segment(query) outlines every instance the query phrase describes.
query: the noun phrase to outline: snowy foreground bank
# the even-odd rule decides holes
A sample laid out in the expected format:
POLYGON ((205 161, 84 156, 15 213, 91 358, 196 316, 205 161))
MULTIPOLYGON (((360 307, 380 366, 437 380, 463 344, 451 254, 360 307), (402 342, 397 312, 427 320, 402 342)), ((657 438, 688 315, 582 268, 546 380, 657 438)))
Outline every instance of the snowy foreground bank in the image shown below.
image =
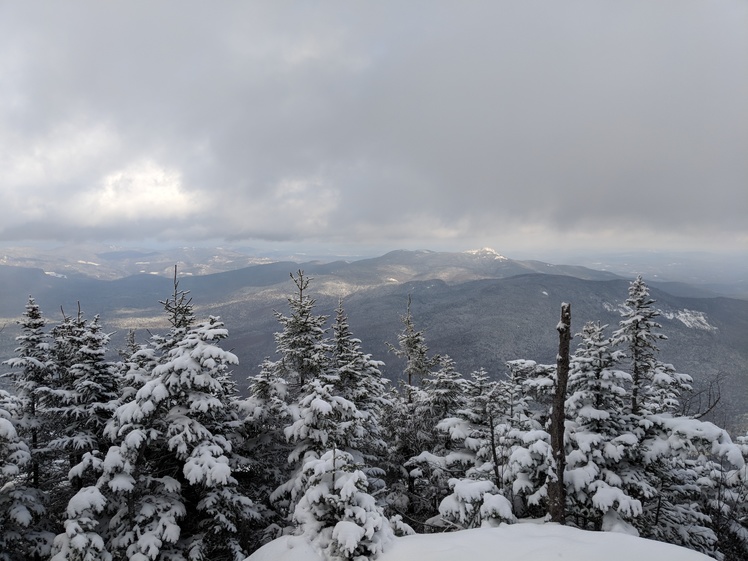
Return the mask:
MULTIPOLYGON (((714 561, 703 554, 668 544, 612 532, 592 532, 551 524, 513 524, 494 528, 476 529, 450 533, 410 536, 396 539, 387 552, 379 557, 377 561, 411 561, 422 559, 433 561, 652 561, 714 561)), ((325 561, 303 537, 282 537, 266 545, 249 557, 246 561, 325 561)))

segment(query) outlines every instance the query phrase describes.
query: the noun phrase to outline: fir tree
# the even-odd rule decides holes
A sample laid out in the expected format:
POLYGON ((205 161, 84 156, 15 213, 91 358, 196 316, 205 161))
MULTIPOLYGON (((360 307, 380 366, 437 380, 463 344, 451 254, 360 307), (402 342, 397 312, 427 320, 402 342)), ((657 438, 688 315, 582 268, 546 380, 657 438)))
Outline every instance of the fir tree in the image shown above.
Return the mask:
POLYGON ((404 327, 398 337, 398 347, 388 344, 389 350, 398 357, 404 360, 403 377, 398 391, 393 391, 386 410, 384 426, 385 438, 389 445, 389 461, 386 468, 389 492, 387 498, 388 506, 395 512, 407 517, 417 524, 422 521, 424 513, 434 514, 437 506, 431 500, 420 497, 415 488, 415 479, 410 476, 410 469, 404 464, 427 449, 427 435, 432 434, 435 426, 430 426, 425 430, 428 423, 414 412, 425 395, 415 384, 420 382, 431 373, 431 369, 438 363, 439 356, 430 356, 423 332, 416 330, 412 314, 412 300, 409 295, 406 315, 400 317, 404 327))
POLYGON ((275 334, 276 352, 281 357, 274 365, 276 375, 286 380, 293 394, 297 394, 305 383, 319 376, 325 369, 329 350, 324 340, 326 316, 314 315, 315 301, 307 293, 311 278, 304 275, 303 271, 299 270, 296 275, 290 275, 298 294, 288 299, 290 315, 286 316, 275 311, 276 318, 283 328, 275 334))
POLYGON ((455 416, 445 418, 437 425, 437 429, 449 435, 455 454, 459 456, 461 462, 469 466, 465 476, 471 479, 490 480, 497 489, 503 489, 506 482, 504 473, 508 457, 508 453, 503 441, 508 429, 511 410, 511 387, 506 380, 491 381, 484 369, 472 373, 470 379, 466 381, 467 387, 467 404, 461 409, 457 410, 455 416))
POLYGON ((289 480, 278 488, 270 498, 291 513, 300 498, 299 491, 304 466, 310 461, 320 458, 327 450, 340 447, 344 449, 352 442, 360 416, 353 403, 335 394, 335 386, 328 381, 317 378, 309 381, 305 384, 298 401, 298 415, 294 421, 284 429, 287 440, 295 445, 288 457, 289 464, 296 467, 289 480))
POLYGON ((406 314, 400 317, 404 327, 398 338, 398 347, 388 344, 390 351, 398 357, 405 360, 405 365, 403 372, 407 389, 413 387, 416 382, 420 382, 428 375, 439 360, 438 356, 430 357, 423 332, 416 330, 413 319, 411 309, 412 299, 409 294, 406 314))
POLYGON ((28 442, 32 459, 26 464, 29 471, 29 484, 37 489, 42 487, 40 465, 42 461, 42 451, 46 446, 47 431, 44 427, 45 418, 41 412, 39 390, 49 385, 52 372, 48 337, 44 330, 47 322, 33 298, 29 297, 23 317, 19 322, 22 332, 17 338, 18 346, 15 350, 17 356, 3 362, 14 370, 3 376, 12 376, 16 394, 21 403, 21 416, 15 423, 21 436, 28 442))
POLYGON ((59 388, 55 391, 57 407, 53 410, 56 416, 64 422, 66 427, 50 445, 68 453, 72 465, 67 477, 70 483, 69 500, 62 516, 64 529, 55 539, 53 551, 53 560, 109 560, 110 555, 105 546, 103 522, 100 517, 106 502, 104 497, 95 485, 103 469, 102 461, 110 442, 104 435, 104 429, 116 406, 120 387, 117 366, 105 359, 109 336, 102 332, 98 315, 90 323, 79 321, 80 330, 77 341, 69 346, 75 353, 75 362, 69 366, 67 377, 70 388, 59 388))
POLYGON ((418 437, 417 442, 421 451, 406 461, 405 466, 413 480, 412 491, 420 500, 419 516, 423 519, 438 516, 440 502, 450 492, 449 485, 450 479, 462 477, 468 467, 469 459, 461 454, 454 454, 451 439, 438 425, 445 419, 453 417, 467 405, 468 385, 460 373, 456 371, 454 363, 449 356, 439 357, 439 369, 423 380, 423 386, 414 405, 414 415, 411 422, 415 425, 418 437))
POLYGON ((244 419, 242 428, 243 440, 241 446, 242 456, 247 458, 247 465, 240 473, 246 476, 246 481, 242 481, 242 488, 252 495, 256 502, 265 506, 264 520, 269 540, 277 536, 278 524, 284 524, 281 513, 275 512, 269 496, 291 477, 291 471, 287 460, 292 448, 285 436, 284 429, 291 421, 292 415, 288 400, 288 383, 276 374, 276 363, 266 358, 258 375, 250 378, 249 389, 249 396, 241 405, 241 411, 244 419))
POLYGON ((228 368, 237 362, 236 357, 217 345, 228 333, 216 317, 196 324, 184 319, 192 317, 191 306, 178 290, 175 283, 175 297, 166 308, 173 327, 167 336, 157 341, 164 353, 150 375, 130 401, 120 405, 107 429, 107 435, 117 443, 110 448, 104 461, 104 474, 99 481, 99 487, 108 499, 111 517, 108 544, 111 553, 133 559, 187 559, 224 556, 239 560, 247 553, 240 541, 239 528, 257 515, 252 502, 240 493, 231 469, 233 448, 227 435, 238 417, 232 405, 235 400, 233 384, 226 384, 228 368))
POLYGON ((631 377, 630 410, 634 416, 667 411, 674 412, 679 406, 677 396, 681 391, 690 389, 691 377, 676 373, 673 367, 659 361, 657 342, 668 338, 658 330, 663 327, 655 320, 661 314, 651 306, 656 302, 649 295, 649 290, 640 274, 630 285, 627 299, 624 304, 625 311, 618 330, 613 335, 614 344, 624 347, 629 364, 631 377))
POLYGON ((0 561, 22 561, 48 552, 51 539, 51 535, 41 530, 37 523, 45 513, 41 494, 37 488, 28 484, 24 473, 33 459, 26 442, 19 435, 15 419, 23 418, 21 413, 28 404, 11 396, 6 392, 0 389, 0 561))
POLYGON ((334 448, 304 464, 301 481, 301 497, 294 511, 294 519, 302 532, 316 547, 325 559, 333 561, 376 559, 386 548, 395 536, 387 519, 373 497, 367 492, 368 484, 366 475, 357 468, 350 454, 334 448))
POLYGON ((511 504, 507 498, 503 496, 493 482, 487 479, 459 478, 449 479, 451 493, 442 500, 439 506, 440 515, 458 529, 463 529, 487 526, 497 526, 502 523, 509 523, 516 522, 516 518, 513 513, 511 504))
POLYGON ((627 393, 626 388, 632 377, 616 367, 623 353, 612 349, 612 340, 604 335, 605 326, 591 322, 584 325, 579 346, 572 359, 569 383, 569 396, 566 401, 566 411, 569 421, 566 481, 571 514, 575 516, 577 525, 599 530, 603 528, 603 518, 612 510, 626 521, 641 514, 641 502, 627 494, 622 484, 630 470, 630 449, 639 441, 630 429, 625 409, 627 393))
POLYGON ((282 478, 283 482, 268 496, 281 523, 290 523, 293 509, 298 497, 294 491, 307 453, 314 455, 326 448, 330 430, 337 430, 336 422, 355 413, 355 408, 349 401, 336 398, 329 377, 323 378, 328 369, 330 348, 324 337, 327 317, 315 314, 315 301, 307 294, 311 279, 300 270, 290 276, 297 290, 296 296, 288 298, 290 312, 288 316, 274 312, 283 329, 275 334, 276 352, 280 358, 275 361, 265 359, 260 378, 254 381, 250 406, 255 411, 248 420, 251 424, 269 413, 271 417, 266 417, 272 424, 272 441, 262 438, 266 444, 278 443, 281 436, 294 445, 288 450, 281 442, 279 449, 288 451, 284 467, 265 471, 271 478, 282 478), (280 423, 285 423, 280 434, 280 423))
POLYGON ((50 350, 50 363, 51 375, 46 386, 38 388, 39 402, 42 408, 48 432, 45 464, 49 466, 50 518, 55 522, 61 523, 67 503, 76 489, 71 486, 68 476, 70 469, 80 462, 85 448, 93 443, 86 433, 78 440, 80 424, 85 421, 78 407, 79 396, 76 391, 73 366, 77 363, 87 327, 87 323, 79 306, 75 316, 69 316, 62 310, 62 320, 53 327, 51 334, 53 340, 50 350))
POLYGON ((623 478, 623 488, 627 495, 640 500, 643 512, 632 521, 642 536, 678 544, 719 557, 717 538, 711 518, 699 500, 705 481, 705 464, 703 450, 710 448, 721 457, 730 457, 732 462, 742 463, 742 456, 736 452, 725 432, 697 419, 676 416, 681 391, 690 389, 690 376, 677 373, 674 367, 659 361, 656 341, 666 339, 665 335, 657 331, 662 326, 654 320, 660 313, 653 309, 648 288, 639 275, 631 284, 619 330, 614 335, 614 340, 624 347, 630 364, 632 381, 630 406, 625 409, 628 414, 628 430, 637 437, 637 443, 629 450, 629 469, 623 478), (689 532, 681 531, 688 526, 689 532))
POLYGON ((544 515, 546 511, 547 487, 553 464, 550 436, 546 429, 549 407, 549 398, 554 388, 555 367, 541 364, 528 360, 515 360, 507 363, 509 370, 509 399, 510 415, 506 423, 506 431, 501 436, 502 446, 509 451, 505 476, 511 487, 505 488, 505 492, 511 499, 517 515, 522 517, 544 515))
MULTIPOLYGON (((86 452, 104 452, 108 446, 103 434, 104 428, 113 413, 120 387, 116 365, 106 360, 109 336, 102 331, 97 315, 91 323, 82 322, 78 339, 73 347, 75 350, 74 363, 69 366, 67 376, 70 386, 57 391, 58 405, 54 410, 55 415, 65 423, 66 429, 50 446, 68 451, 79 461, 86 452)), ((77 477, 77 486, 81 486, 81 480, 77 477)))
POLYGON ((389 403, 387 383, 379 369, 384 365, 361 350, 361 341, 352 335, 341 299, 336 312, 336 318, 333 328, 333 340, 331 344, 330 371, 336 394, 354 404, 358 414, 352 436, 345 449, 352 454, 357 463, 366 466, 365 470, 371 484, 372 477, 381 478, 386 454, 386 444, 383 438, 382 417, 389 403))
POLYGON ((437 425, 437 429, 449 435, 452 450, 445 460, 447 466, 459 464, 467 468, 463 476, 449 479, 448 484, 451 492, 439 505, 439 515, 459 529, 495 524, 502 521, 509 522, 514 521, 511 503, 502 493, 504 482, 503 473, 508 456, 501 442, 502 435, 506 433, 508 408, 501 392, 506 386, 498 381, 490 381, 484 369, 473 373, 467 382, 467 404, 455 412, 455 416, 445 418, 437 425))

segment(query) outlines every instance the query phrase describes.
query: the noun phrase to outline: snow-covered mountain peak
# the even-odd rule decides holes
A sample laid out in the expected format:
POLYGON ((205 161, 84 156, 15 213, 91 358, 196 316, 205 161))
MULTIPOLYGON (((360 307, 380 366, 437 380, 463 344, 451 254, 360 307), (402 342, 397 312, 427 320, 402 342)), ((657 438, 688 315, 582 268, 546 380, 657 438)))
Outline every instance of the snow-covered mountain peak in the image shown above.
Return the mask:
POLYGON ((508 260, 506 257, 500 254, 491 248, 485 247, 484 248, 465 251, 465 253, 481 257, 497 259, 498 260, 508 260))

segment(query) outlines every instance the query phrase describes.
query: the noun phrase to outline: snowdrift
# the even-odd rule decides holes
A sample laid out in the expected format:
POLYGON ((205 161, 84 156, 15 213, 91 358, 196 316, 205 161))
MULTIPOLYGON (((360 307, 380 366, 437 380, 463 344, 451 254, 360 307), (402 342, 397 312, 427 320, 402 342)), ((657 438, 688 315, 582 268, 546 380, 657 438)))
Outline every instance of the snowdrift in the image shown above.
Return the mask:
MULTIPOLYGON (((623 534, 608 532, 591 532, 553 524, 522 524, 504 525, 497 528, 483 528, 450 533, 410 536, 396 539, 388 551, 379 557, 377 561, 413 561, 419 559, 433 561, 561 561, 612 561, 714 561, 705 555, 676 546, 623 534)), ((250 556, 246 561, 325 561, 304 538, 287 536, 278 539, 263 547, 250 556)))

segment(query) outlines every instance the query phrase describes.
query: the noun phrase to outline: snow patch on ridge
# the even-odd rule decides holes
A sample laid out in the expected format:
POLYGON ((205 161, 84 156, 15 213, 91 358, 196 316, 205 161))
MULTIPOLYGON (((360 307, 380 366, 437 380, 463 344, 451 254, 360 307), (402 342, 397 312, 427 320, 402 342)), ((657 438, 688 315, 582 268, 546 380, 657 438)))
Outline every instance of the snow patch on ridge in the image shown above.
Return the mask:
MULTIPOLYGON (((669 320, 678 320, 689 328, 715 332, 718 331, 719 328, 709 323, 706 313, 685 308, 681 310, 667 311, 655 309, 661 316, 669 320)), ((631 311, 629 308, 622 304, 611 304, 607 302, 603 302, 603 308, 609 312, 617 312, 623 314, 631 311)))
POLYGON ((670 320, 675 319, 680 321, 689 328, 699 329, 709 331, 718 331, 717 327, 710 324, 707 319, 706 314, 703 312, 685 309, 674 312, 661 312, 663 316, 670 320))
POLYGON ((481 257, 492 258, 498 260, 507 260, 509 259, 500 254, 491 248, 485 247, 484 248, 465 251, 464 253, 481 257))

